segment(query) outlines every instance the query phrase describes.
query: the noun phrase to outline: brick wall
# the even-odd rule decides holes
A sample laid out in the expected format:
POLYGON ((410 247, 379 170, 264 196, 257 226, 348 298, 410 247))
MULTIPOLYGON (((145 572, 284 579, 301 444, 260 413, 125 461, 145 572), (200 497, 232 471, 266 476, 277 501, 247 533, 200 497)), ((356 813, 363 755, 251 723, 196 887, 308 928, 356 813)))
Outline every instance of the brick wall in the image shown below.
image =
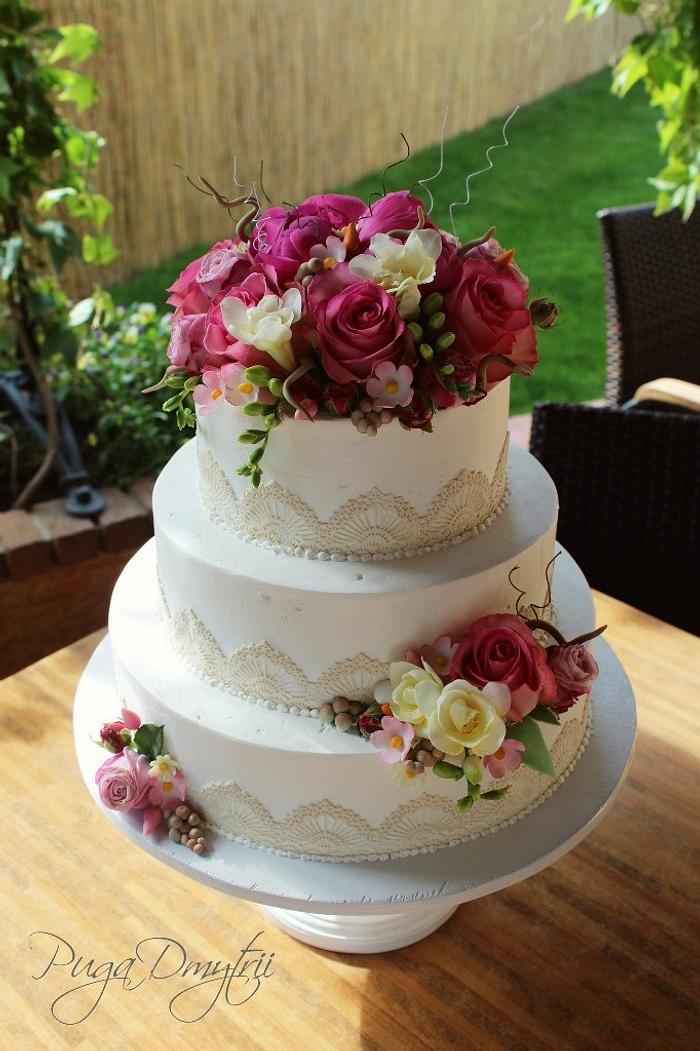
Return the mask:
POLYGON ((78 519, 66 514, 59 499, 37 503, 30 511, 11 511, 0 513, 0 677, 4 677, 63 646, 106 624, 109 600, 113 586, 123 566, 135 551, 152 533, 151 498, 153 479, 143 478, 127 492, 114 488, 104 490, 108 505, 98 519, 78 519))

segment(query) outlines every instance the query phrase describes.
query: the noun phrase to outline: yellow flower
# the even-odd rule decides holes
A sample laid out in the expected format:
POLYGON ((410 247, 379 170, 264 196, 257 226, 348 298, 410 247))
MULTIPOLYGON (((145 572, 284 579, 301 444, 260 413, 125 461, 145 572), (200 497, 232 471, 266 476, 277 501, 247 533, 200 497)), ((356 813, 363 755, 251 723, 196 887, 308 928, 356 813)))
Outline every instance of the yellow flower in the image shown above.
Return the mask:
POLYGON ((428 719, 427 733, 434 746, 448 755, 455 756, 467 747, 477 756, 490 755, 499 748, 505 736, 505 723, 502 717, 510 702, 510 694, 507 688, 501 684, 489 683, 481 690, 464 680, 458 679, 446 685, 437 699, 434 710, 428 719))
POLYGON ((391 703, 392 712, 397 719, 410 723, 417 728, 426 726, 427 720, 435 708, 436 703, 442 689, 442 682, 429 665, 420 668, 408 662, 395 662, 390 665, 389 671, 392 688, 391 703))

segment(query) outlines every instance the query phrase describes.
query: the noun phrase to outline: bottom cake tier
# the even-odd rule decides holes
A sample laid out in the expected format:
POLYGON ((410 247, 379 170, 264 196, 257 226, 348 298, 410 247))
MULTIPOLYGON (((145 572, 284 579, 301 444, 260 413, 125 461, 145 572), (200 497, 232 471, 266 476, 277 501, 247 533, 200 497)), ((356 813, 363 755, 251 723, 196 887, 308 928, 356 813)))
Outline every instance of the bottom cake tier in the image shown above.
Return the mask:
MULTIPOLYGON (((392 776, 392 768, 378 761, 377 751, 361 737, 344 734, 314 718, 260 706, 209 685, 189 671, 169 648, 160 618, 154 542, 150 541, 135 555, 123 572, 114 591, 109 623, 119 703, 138 712, 143 720, 164 725, 167 750, 176 755, 187 775, 188 795, 215 831, 251 846, 315 860, 342 862, 386 859, 431 851, 497 831, 526 815, 547 798, 568 775, 587 744, 591 702, 584 698, 561 716, 560 725, 540 724, 554 764, 554 778, 525 766, 496 780, 488 775, 481 791, 509 787, 508 793, 497 799, 482 799, 468 811, 458 811, 456 801, 465 794, 464 782, 445 780, 429 773, 409 783, 392 776)), ((574 561, 562 551, 554 576, 553 597, 559 630, 569 638, 592 630, 594 615, 590 589, 574 561)))

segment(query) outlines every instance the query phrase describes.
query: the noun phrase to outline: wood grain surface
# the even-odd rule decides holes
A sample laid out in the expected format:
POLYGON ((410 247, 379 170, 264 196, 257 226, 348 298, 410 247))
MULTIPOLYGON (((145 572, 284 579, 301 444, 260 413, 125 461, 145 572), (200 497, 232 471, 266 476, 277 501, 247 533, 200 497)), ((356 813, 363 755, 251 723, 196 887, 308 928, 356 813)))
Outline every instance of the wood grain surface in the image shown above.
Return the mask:
MULTIPOLYGON (((275 929, 255 906, 237 901, 179 875, 130 845, 93 805, 80 780, 73 753, 70 718, 75 685, 98 636, 94 635, 6 680, 0 688, 0 734, 3 812, 0 1001, 0 1048, 15 1051, 147 1049, 233 1051, 266 1049, 479 1049, 485 1051, 532 1049, 670 1049, 686 1051, 700 1046, 698 877, 700 858, 698 829, 700 716, 700 640, 603 596, 597 596, 599 620, 609 622, 608 638, 629 671, 638 699, 640 732, 631 774, 611 812, 583 844, 545 871, 501 893, 462 906, 446 926, 416 946, 375 957, 347 956, 307 948, 275 929), (151 979, 136 987, 145 972, 133 970, 131 991, 115 979, 59 999, 62 993, 89 981, 79 968, 127 959, 141 940, 159 937, 181 942, 190 960, 237 963, 240 950, 261 930, 257 945, 273 957, 256 993, 243 1005, 227 1005, 222 994, 200 1022, 179 1022, 170 1011, 174 996, 197 978, 151 979), (75 950, 78 967, 54 966, 40 979, 58 943, 48 935, 60 936, 75 950), (101 988, 101 998, 88 1018, 70 1025, 54 1020, 51 1009, 73 1021, 96 1001, 101 988)), ((184 1015, 204 1011, 206 1001, 182 998, 171 1009, 184 1015)), ((250 989, 238 978, 230 982, 232 1001, 246 996, 250 989)), ((55 963, 68 958, 69 948, 62 946, 55 963)))

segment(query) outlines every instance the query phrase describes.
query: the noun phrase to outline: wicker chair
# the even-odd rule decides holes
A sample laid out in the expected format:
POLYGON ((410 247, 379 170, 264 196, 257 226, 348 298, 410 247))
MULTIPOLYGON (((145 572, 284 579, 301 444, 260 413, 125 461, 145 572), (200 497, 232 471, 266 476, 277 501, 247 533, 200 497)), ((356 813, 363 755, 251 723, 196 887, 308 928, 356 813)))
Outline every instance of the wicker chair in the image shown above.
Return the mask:
POLYGON ((677 211, 654 217, 652 205, 609 209, 599 212, 605 270, 608 351, 606 399, 611 405, 619 405, 630 399, 639 386, 659 376, 670 376, 700 384, 700 207, 685 224, 677 211))
POLYGON ((639 410, 628 413, 617 408, 547 403, 535 407, 530 449, 548 470, 558 488, 560 500, 559 539, 581 565, 591 585, 686 630, 700 634, 700 413, 639 410))

